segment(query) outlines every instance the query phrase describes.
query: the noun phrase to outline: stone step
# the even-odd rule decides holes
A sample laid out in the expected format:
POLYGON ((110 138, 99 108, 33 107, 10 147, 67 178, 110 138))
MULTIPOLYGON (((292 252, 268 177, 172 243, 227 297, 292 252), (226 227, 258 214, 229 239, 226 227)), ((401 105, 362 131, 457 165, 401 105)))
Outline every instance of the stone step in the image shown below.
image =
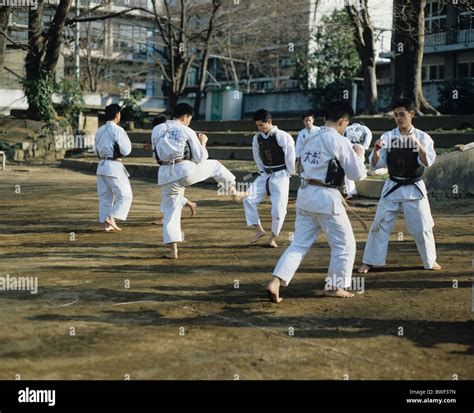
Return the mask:
MULTIPOLYGON (((124 164, 132 178, 137 178, 151 180, 156 182, 158 170, 158 166, 152 159, 138 158, 127 158, 124 164)), ((255 178, 245 179, 249 174, 255 172, 256 168, 253 161, 241 161, 225 160, 221 162, 236 176, 239 185, 245 182, 251 183, 255 178)), ((98 162, 97 158, 90 156, 83 156, 85 157, 70 158, 62 160, 60 165, 64 168, 81 171, 89 173, 96 173, 98 162)), ((379 198, 384 184, 384 180, 380 179, 369 178, 364 181, 356 183, 357 190, 362 198, 379 198)), ((290 183, 290 189, 293 193, 299 188, 300 180, 297 176, 292 176, 290 183)), ((202 184, 206 185, 216 185, 214 179, 209 179, 202 184)))
MULTIPOLYGON (((213 159, 226 160, 232 160, 253 161, 253 155, 251 146, 243 147, 239 147, 213 146, 209 146, 208 149, 209 157, 213 159)), ((133 144, 131 156, 137 158, 153 158, 153 152, 145 151, 142 144, 133 144)))
MULTIPOLYGON (((422 130, 429 131, 433 131, 439 129, 448 130, 459 129, 474 128, 474 115, 457 115, 455 116, 445 115, 439 116, 429 116, 417 117, 415 120, 416 127, 422 130)), ((193 129, 197 130, 216 131, 247 131, 255 129, 255 123, 251 120, 245 120, 241 121, 194 121, 192 124, 193 129)), ((392 118, 387 116, 370 117, 364 116, 359 116, 354 118, 354 122, 364 123, 372 130, 386 131, 394 128, 394 122, 392 118)), ((302 120, 297 118, 292 118, 288 119, 275 119, 274 123, 284 130, 299 130, 303 128, 302 120)), ((315 124, 320 125, 324 123, 323 118, 315 118, 315 124)))
MULTIPOLYGON (((239 147, 244 146, 251 146, 253 137, 255 135, 255 131, 240 132, 206 132, 209 139, 208 146, 235 146, 239 147)), ((433 139, 435 143, 435 147, 444 148, 451 148, 458 144, 466 144, 474 141, 474 132, 468 132, 464 133, 460 132, 435 132, 427 132, 433 139)), ((138 130, 133 132, 129 132, 129 136, 132 142, 141 144, 150 142, 151 131, 138 130)), ((379 131, 374 131, 372 143, 381 136, 385 132, 379 131)), ((293 131, 289 133, 296 139, 297 132, 293 131)))

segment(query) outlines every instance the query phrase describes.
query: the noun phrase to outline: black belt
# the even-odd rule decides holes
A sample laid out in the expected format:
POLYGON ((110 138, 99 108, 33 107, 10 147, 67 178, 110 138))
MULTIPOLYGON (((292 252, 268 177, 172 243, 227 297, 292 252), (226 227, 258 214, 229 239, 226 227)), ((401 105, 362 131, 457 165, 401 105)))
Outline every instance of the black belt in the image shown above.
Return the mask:
POLYGON ((264 167, 264 169, 265 173, 269 174, 273 174, 272 173, 287 169, 286 165, 281 165, 283 166, 275 167, 264 167))
POLYGON ((107 157, 101 157, 98 159, 103 160, 115 160, 120 159, 122 158, 107 157))
MULTIPOLYGON (((271 175, 272 173, 287 169, 286 165, 281 165, 283 166, 276 167, 274 168, 264 167, 264 170, 266 173, 271 175)), ((271 195, 270 190, 270 177, 268 177, 266 181, 266 191, 268 196, 270 196, 271 195)))
POLYGON ((425 196, 424 195, 420 188, 416 185, 416 182, 422 181, 422 177, 411 178, 405 179, 398 179, 394 177, 390 176, 389 179, 396 183, 383 197, 385 198, 386 197, 395 191, 403 186, 412 185, 416 187, 422 196, 423 197, 425 196))

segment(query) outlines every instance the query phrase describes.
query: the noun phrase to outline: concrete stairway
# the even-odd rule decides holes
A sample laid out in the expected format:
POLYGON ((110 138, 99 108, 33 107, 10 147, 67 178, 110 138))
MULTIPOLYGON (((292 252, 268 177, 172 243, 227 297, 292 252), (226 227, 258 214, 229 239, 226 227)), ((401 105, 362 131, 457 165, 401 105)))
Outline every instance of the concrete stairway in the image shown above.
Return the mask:
MULTIPOLYGON (((197 121, 192 123, 192 128, 198 132, 204 132, 209 136, 208 149, 210 158, 217 159, 223 162, 237 177, 240 182, 246 174, 257 171, 253 158, 251 143, 256 132, 254 122, 245 120, 241 121, 211 122, 197 121)), ((467 116, 443 117, 427 117, 417 119, 416 126, 422 129, 426 126, 425 130, 435 139, 435 146, 439 148, 450 148, 457 144, 468 143, 474 140, 474 133, 460 131, 455 128, 474 126, 474 116, 467 116), (437 127, 446 129, 442 131, 435 131, 437 127)), ((151 124, 148 129, 135 130, 128 133, 133 144, 132 155, 124 162, 132 176, 156 180, 157 172, 157 166, 151 153, 143 150, 143 144, 150 142, 151 132, 151 124)), ((373 143, 384 131, 393 129, 394 123, 392 119, 381 117, 377 118, 361 118, 356 121, 362 121, 374 131, 373 143)), ((61 163, 65 167, 91 171, 95 171, 97 159, 93 157, 84 155, 79 157, 66 159, 61 163)), ((370 178, 365 182, 360 184, 358 188, 361 195, 369 197, 379 197, 384 180, 370 178)), ((298 132, 303 126, 300 119, 279 119, 274 122, 282 129, 288 131, 295 139, 298 132)), ((299 185, 299 179, 295 177, 292 180, 291 187, 295 191, 299 185)), ((322 119, 316 119, 316 124, 322 124, 322 119)))

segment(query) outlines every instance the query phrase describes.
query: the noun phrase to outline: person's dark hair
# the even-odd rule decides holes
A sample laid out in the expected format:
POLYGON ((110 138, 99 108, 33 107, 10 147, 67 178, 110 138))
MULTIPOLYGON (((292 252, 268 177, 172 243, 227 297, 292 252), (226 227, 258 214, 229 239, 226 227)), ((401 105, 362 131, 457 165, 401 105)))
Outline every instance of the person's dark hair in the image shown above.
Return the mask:
POLYGON ((178 103, 174 108, 172 116, 174 119, 178 119, 186 115, 193 116, 194 112, 193 107, 190 105, 186 103, 178 103))
POLYGON ((393 102, 392 106, 392 110, 396 109, 397 108, 403 107, 408 111, 413 111, 415 110, 415 106, 412 100, 408 98, 402 98, 393 102))
POLYGON ((354 112, 350 104, 346 101, 333 101, 328 105, 325 113, 325 117, 326 121, 335 122, 339 121, 342 118, 346 118, 350 119, 354 116, 354 112))
POLYGON ((314 115, 313 112, 309 111, 307 112, 305 112, 302 117, 303 121, 306 117, 313 117, 314 119, 314 115))
POLYGON ((121 112, 122 108, 117 104, 109 104, 105 109, 105 117, 106 121, 110 121, 114 119, 115 119, 116 115, 121 112))
POLYGON ((257 121, 267 122, 272 120, 272 117, 270 112, 264 109, 260 109, 256 111, 253 116, 253 120, 256 122, 257 121))
POLYGON ((157 127, 156 126, 166 122, 167 120, 167 118, 163 115, 159 115, 155 117, 152 122, 153 127, 157 127))

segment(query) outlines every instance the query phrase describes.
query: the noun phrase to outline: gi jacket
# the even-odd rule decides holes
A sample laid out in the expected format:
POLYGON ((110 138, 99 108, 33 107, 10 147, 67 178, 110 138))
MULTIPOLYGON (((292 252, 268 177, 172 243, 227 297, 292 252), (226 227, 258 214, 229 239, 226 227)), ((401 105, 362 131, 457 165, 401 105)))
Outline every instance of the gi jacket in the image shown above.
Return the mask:
POLYGON ((289 176, 295 174, 295 157, 294 140, 292 136, 281 130, 279 130, 277 126, 273 126, 271 130, 265 135, 262 131, 254 136, 252 144, 253 156, 259 171, 264 171, 265 166, 260 156, 260 149, 258 141, 258 137, 260 136, 265 138, 271 135, 276 135, 276 140, 278 144, 282 149, 285 159, 286 170, 279 171, 274 173, 275 176, 289 176))
MULTIPOLYGON (((131 142, 127 134, 123 128, 117 125, 113 121, 109 121, 96 131, 95 140, 95 153, 102 158, 107 157, 111 158, 114 154, 114 145, 117 143, 123 156, 127 156, 131 153, 132 147, 131 142)), ((123 176, 124 173, 130 177, 123 164, 119 161, 101 159, 97 169, 97 175, 117 177, 123 176)))
POLYGON ((174 182, 191 175, 196 171, 196 164, 204 161, 208 159, 208 153, 206 148, 202 146, 195 132, 190 128, 175 120, 170 120, 162 124, 158 125, 153 129, 151 141, 154 150, 156 149, 159 159, 163 161, 170 161, 183 157, 186 145, 188 142, 191 153, 192 160, 185 160, 179 163, 159 166, 158 181, 159 186, 174 182))
MULTIPOLYGON (((317 133, 306 139, 301 149, 301 161, 303 169, 300 176, 304 179, 314 179, 325 183, 329 161, 334 158, 338 159, 348 178, 355 181, 363 180, 367 176, 364 164, 364 158, 359 157, 352 148, 352 143, 346 138, 342 136, 333 128, 323 126, 317 133)), ((296 207, 302 209, 315 213, 326 214, 339 214, 345 211, 339 191, 335 188, 329 188, 305 184, 304 181, 298 192, 296 207)))
MULTIPOLYGON (((424 196, 426 196, 426 186, 422 180, 413 185, 409 185, 399 188, 386 197, 385 199, 397 202, 401 201, 421 199, 424 196), (419 190, 413 186, 418 186, 419 190)), ((373 165, 372 161, 373 157, 373 151, 368 159, 372 168, 378 169, 387 167, 387 162, 388 148, 393 137, 397 136, 402 144, 405 143, 408 145, 408 137, 401 136, 401 131, 397 128, 393 130, 385 133, 380 137, 384 142, 384 147, 379 150, 379 159, 377 165, 373 165)), ((428 162, 428 166, 424 165, 418 156, 418 163, 423 166, 428 167, 432 165, 436 158, 436 153, 434 147, 434 141, 429 135, 424 132, 413 127, 409 132, 409 134, 415 134, 425 148, 428 162)), ((387 178, 383 189, 382 194, 387 194, 396 183, 387 178)), ((412 149, 416 151, 416 147, 412 149)))

